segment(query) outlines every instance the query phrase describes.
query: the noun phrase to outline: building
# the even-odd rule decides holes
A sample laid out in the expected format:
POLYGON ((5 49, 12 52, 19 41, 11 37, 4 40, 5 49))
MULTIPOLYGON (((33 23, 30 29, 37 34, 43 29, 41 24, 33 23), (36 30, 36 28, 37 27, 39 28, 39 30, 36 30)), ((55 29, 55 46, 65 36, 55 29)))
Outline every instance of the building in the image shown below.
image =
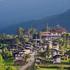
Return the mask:
POLYGON ((51 40, 56 39, 61 37, 61 34, 49 32, 41 32, 40 37, 41 35, 41 39, 46 40, 51 40))
POLYGON ((61 27, 57 27, 53 28, 47 31, 41 32, 40 35, 42 39, 49 40, 60 38, 62 35, 63 34, 67 32, 66 29, 65 29, 61 27))
POLYGON ((61 56, 59 55, 57 55, 53 57, 53 62, 54 64, 61 63, 61 56))
POLYGON ((33 39, 32 37, 33 40, 36 44, 41 42, 39 41, 41 40, 40 37, 39 33, 35 34, 33 34, 33 39))
POLYGON ((24 54, 21 50, 21 52, 15 52, 14 55, 14 65, 24 65, 25 63, 24 54))

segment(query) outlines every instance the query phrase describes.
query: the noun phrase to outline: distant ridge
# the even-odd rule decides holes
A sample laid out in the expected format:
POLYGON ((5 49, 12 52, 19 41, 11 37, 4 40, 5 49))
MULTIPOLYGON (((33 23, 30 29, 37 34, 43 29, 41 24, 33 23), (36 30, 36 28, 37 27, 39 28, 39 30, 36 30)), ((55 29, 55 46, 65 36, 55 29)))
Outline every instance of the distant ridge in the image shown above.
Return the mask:
POLYGON ((47 22, 49 26, 54 26, 59 24, 60 25, 63 27, 65 27, 69 32, 70 30, 70 10, 67 10, 67 11, 61 14, 57 15, 50 16, 39 20, 35 20, 24 22, 18 24, 14 24, 8 27, 1 29, 0 32, 7 33, 15 33, 17 29, 17 28, 22 27, 25 29, 27 29, 31 27, 32 26, 39 30, 44 29, 42 28, 46 27, 47 22))

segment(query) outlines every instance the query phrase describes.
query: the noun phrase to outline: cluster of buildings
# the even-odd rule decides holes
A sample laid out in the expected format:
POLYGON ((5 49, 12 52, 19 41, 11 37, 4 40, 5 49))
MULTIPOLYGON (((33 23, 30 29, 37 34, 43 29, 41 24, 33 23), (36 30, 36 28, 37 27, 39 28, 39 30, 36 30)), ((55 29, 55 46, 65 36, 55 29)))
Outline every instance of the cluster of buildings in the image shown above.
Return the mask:
MULTIPOLYGON (((48 55, 46 55, 46 58, 48 58, 51 59, 52 62, 54 63, 61 63, 62 58, 64 58, 65 57, 67 61, 69 55, 67 55, 65 53, 66 50, 64 48, 65 46, 64 44, 66 43, 64 41, 66 41, 67 42, 67 45, 70 45, 70 36, 68 36, 68 38, 66 36, 64 37, 64 35, 68 32, 65 29, 60 27, 60 28, 55 28, 55 29, 52 29, 47 31, 40 32, 40 37, 37 38, 37 37, 34 39, 38 45, 39 44, 41 48, 39 51, 44 52, 46 51, 47 54, 48 54, 48 55), (43 45, 40 45, 42 43, 43 45), (66 40, 66 38, 68 39, 66 40), (40 44, 39 44, 40 43, 40 44), (49 55, 49 56, 48 56, 49 55)), ((66 47, 67 48, 67 46, 66 47)), ((37 47, 38 47, 38 46, 37 47)))
MULTIPOLYGON (((61 63, 61 60, 62 56, 66 55, 63 53, 65 51, 61 49, 64 48, 61 46, 63 46, 65 41, 60 41, 60 39, 68 41, 68 42, 66 43, 70 45, 70 36, 66 36, 64 35, 68 32, 63 28, 59 27, 56 28, 53 28, 49 30, 48 29, 45 31, 37 32, 32 34, 27 31, 24 31, 23 28, 21 28, 18 30, 18 34, 17 35, 12 38, 14 39, 9 38, 11 39, 7 38, 9 39, 4 38, 6 39, 1 39, 0 37, 0 43, 5 44, 8 44, 4 46, 10 51, 12 51, 14 59, 14 62, 17 64, 21 64, 22 65, 26 63, 28 61, 26 59, 30 57, 30 53, 31 54, 36 51, 45 52, 45 50, 48 55, 46 55, 46 58, 52 59, 50 60, 54 63, 61 63)), ((0 48, 0 52, 2 52, 2 50, 1 49, 5 47, 1 47, 0 48)), ((1 44, 0 45, 1 46, 1 44)))

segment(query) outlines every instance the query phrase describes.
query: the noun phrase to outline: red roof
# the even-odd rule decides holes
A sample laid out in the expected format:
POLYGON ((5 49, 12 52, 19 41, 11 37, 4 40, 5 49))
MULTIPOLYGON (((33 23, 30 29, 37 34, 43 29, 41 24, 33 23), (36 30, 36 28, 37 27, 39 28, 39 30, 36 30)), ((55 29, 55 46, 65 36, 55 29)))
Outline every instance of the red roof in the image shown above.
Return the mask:
POLYGON ((54 28, 56 29, 52 29, 49 31, 54 33, 57 32, 58 33, 67 32, 66 29, 62 28, 54 28))

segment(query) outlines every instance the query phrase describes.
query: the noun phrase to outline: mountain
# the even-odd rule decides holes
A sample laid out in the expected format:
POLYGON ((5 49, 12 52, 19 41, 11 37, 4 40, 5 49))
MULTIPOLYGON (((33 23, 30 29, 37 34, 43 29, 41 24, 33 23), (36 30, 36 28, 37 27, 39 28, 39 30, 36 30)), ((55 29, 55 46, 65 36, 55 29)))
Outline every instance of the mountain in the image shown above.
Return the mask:
POLYGON ((65 28, 69 31, 70 31, 70 10, 68 10, 65 12, 60 14, 47 17, 46 17, 42 19, 29 21, 16 24, 11 25, 7 27, 0 30, 0 32, 7 33, 16 33, 16 30, 20 27, 24 27, 22 28, 27 29, 31 27, 32 25, 35 29, 36 28, 39 30, 44 29, 42 28, 46 27, 46 24, 47 22, 49 26, 54 26, 59 24, 61 26, 65 28))

